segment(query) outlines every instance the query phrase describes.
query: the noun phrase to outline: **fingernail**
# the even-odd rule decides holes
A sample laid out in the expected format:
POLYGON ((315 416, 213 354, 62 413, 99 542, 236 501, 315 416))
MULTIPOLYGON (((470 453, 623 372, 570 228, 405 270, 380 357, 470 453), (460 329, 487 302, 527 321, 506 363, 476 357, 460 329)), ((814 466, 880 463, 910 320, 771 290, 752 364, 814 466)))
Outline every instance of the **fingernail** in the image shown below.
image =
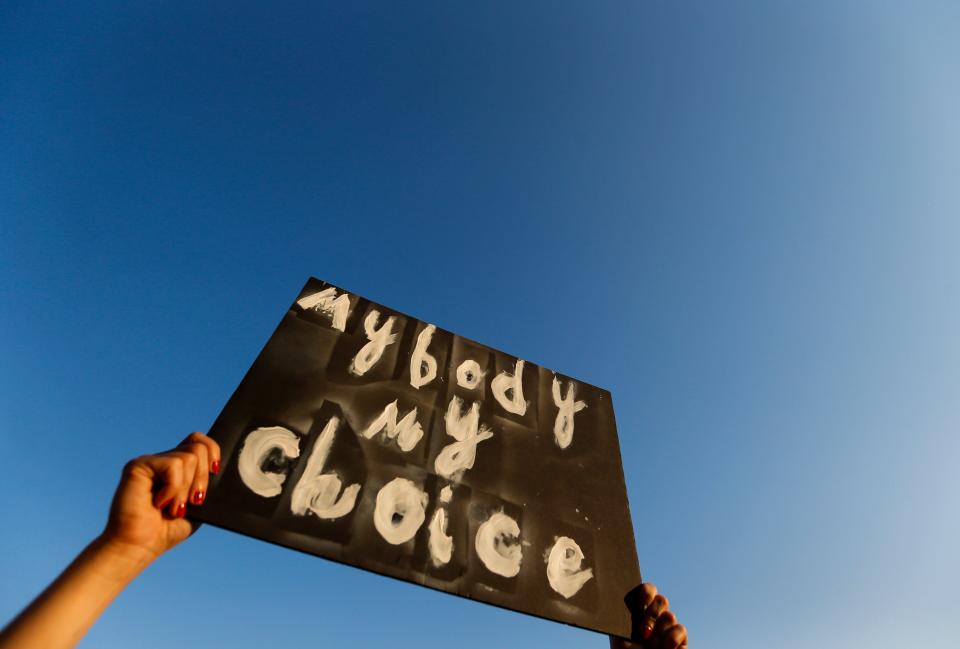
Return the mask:
POLYGON ((186 504, 182 502, 178 506, 176 512, 176 517, 181 518, 185 517, 186 509, 186 504))
POLYGON ((173 496, 169 497, 163 501, 157 504, 157 508, 161 510, 166 508, 170 503, 172 501, 172 497, 173 496))
POLYGON ((215 459, 212 463, 211 470, 213 474, 218 474, 220 469, 220 461, 215 459))
POLYGON ((642 630, 641 628, 642 638, 645 640, 649 639, 652 634, 653 628, 653 624, 648 623, 643 625, 642 630))
POLYGON ((195 504, 199 505, 203 503, 205 496, 205 492, 202 490, 198 490, 194 495, 193 499, 195 504))

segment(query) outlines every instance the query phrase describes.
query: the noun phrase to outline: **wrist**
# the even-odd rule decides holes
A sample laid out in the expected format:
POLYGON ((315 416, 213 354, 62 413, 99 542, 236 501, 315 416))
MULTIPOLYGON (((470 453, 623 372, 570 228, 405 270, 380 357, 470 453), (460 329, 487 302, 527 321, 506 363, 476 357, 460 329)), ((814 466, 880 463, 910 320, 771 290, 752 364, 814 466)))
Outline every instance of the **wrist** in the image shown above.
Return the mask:
POLYGON ((156 559, 156 554, 145 548, 120 541, 104 533, 94 539, 84 552, 93 562, 99 574, 107 579, 123 582, 128 582, 134 578, 156 559))

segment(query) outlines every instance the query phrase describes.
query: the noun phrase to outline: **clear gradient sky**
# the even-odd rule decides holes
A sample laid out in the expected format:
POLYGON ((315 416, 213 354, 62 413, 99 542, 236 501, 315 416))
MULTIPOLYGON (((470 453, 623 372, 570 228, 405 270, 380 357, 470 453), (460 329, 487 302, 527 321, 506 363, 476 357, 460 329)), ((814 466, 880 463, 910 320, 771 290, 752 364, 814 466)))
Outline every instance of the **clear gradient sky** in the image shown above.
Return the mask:
MULTIPOLYGON (((208 428, 307 276, 315 275, 451 330, 604 387, 614 394, 642 573, 668 595, 697 648, 952 647, 960 635, 960 50, 960 3, 945 2, 510 2, 476 3, 7 2, 0 5, 0 428, 4 447, 0 495, 0 617, 5 623, 99 531, 121 466, 128 457, 168 447, 192 430, 208 428)), ((207 527, 148 570, 93 627, 85 647, 604 647, 603 637, 451 597, 207 527)))

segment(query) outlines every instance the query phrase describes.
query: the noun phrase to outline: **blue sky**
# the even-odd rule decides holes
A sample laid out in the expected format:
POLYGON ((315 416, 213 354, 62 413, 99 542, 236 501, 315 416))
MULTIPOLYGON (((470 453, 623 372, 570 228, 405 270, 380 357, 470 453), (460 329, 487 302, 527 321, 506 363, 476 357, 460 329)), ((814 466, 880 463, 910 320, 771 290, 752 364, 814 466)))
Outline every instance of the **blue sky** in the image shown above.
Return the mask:
MULTIPOLYGON (((6 522, 0 538, 0 618, 9 619, 100 530, 119 470, 126 458, 171 445, 192 430, 209 426, 306 278, 312 274, 449 329, 613 391, 642 571, 668 595, 696 647, 937 646, 960 633, 960 470, 960 7, 954 2, 842 2, 366 3, 4 3, 0 8, 0 419, 6 460, 0 499, 6 522)), ((208 528, 158 562, 119 599, 90 633, 86 647, 271 646, 279 640, 302 646, 498 646, 602 647, 600 636, 435 593, 208 528)))

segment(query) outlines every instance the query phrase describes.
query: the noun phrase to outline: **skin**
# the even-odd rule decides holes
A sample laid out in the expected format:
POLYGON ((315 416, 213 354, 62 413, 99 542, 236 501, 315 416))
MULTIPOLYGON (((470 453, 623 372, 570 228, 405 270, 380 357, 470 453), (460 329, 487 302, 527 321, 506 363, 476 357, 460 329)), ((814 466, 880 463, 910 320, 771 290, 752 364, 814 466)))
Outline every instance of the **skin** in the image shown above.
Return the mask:
POLYGON ((187 501, 201 504, 206 494, 209 475, 219 467, 220 451, 217 443, 200 433, 193 433, 177 447, 164 453, 141 456, 126 464, 111 505, 108 521, 104 531, 86 547, 58 578, 0 633, 0 649, 63 649, 75 646, 98 617, 121 591, 155 559, 190 536, 198 526, 185 518, 187 501))
MULTIPOLYGON (((126 464, 112 502, 106 527, 49 586, 0 633, 0 649, 67 649, 76 645, 100 615, 128 584, 162 554, 188 538, 200 525, 185 519, 187 501, 201 506, 205 497, 210 474, 219 470, 221 456, 218 444, 202 433, 194 432, 171 451, 135 458, 126 464)), ((626 596, 625 602, 633 615, 635 642, 610 637, 611 649, 678 649, 687 647, 687 632, 669 609, 669 603, 652 584, 642 584, 626 596)))
POLYGON ((684 649, 688 646, 686 628, 678 622, 674 613, 669 610, 669 600, 658 592, 656 586, 650 583, 645 583, 632 590, 625 598, 625 603, 632 614, 633 622, 633 642, 610 636, 610 649, 684 649))

